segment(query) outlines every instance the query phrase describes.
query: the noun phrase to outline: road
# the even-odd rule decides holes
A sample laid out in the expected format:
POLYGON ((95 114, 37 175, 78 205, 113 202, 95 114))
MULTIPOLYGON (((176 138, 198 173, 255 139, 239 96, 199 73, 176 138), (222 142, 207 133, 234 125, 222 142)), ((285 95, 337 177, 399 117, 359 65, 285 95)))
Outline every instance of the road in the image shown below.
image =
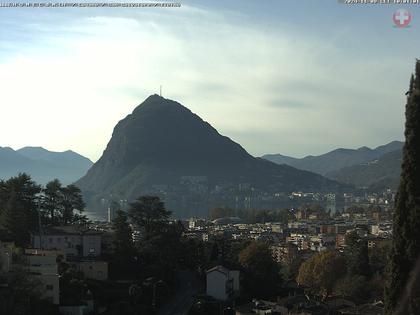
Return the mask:
POLYGON ((204 287, 202 283, 197 278, 193 272, 187 271, 180 271, 177 275, 177 282, 176 295, 167 303, 160 308, 157 314, 160 315, 186 315, 192 305, 194 298, 192 298, 196 295, 204 292, 204 287))

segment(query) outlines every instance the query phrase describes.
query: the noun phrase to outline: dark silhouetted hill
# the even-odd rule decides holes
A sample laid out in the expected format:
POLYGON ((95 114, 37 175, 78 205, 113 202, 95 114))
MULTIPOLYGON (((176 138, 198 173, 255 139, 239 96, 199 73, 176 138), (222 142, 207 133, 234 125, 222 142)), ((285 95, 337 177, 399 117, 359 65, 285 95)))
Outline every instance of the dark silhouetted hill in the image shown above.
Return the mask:
POLYGON ((88 199, 93 198, 97 200, 104 196, 116 196, 130 200, 146 192, 152 185, 178 185, 182 176, 207 176, 209 186, 221 183, 250 183, 254 186, 273 191, 287 191, 300 190, 317 191, 337 189, 343 186, 320 175, 286 166, 277 165, 269 161, 251 156, 241 146, 225 136, 221 135, 209 124, 185 107, 174 101, 155 95, 151 95, 129 115, 118 123, 114 129, 112 137, 101 157, 77 184, 84 192, 88 199))

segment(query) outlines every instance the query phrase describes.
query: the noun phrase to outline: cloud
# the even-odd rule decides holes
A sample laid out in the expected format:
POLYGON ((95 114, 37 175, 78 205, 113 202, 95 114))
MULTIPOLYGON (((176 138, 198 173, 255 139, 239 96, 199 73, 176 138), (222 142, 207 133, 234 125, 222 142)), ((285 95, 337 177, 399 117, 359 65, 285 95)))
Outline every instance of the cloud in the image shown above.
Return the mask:
POLYGON ((58 15, 47 14, 45 22, 21 15, 19 20, 6 20, 10 35, 4 39, 0 56, 0 70, 2 123, 0 127, 0 146, 42 145, 55 150, 73 149, 95 160, 99 157, 111 135, 114 125, 128 114, 148 95, 157 92, 162 84, 164 96, 179 101, 213 125, 222 133, 232 137, 255 155, 276 151, 287 154, 319 153, 328 146, 362 144, 366 141, 382 143, 383 138, 400 135, 404 82, 403 74, 407 67, 406 63, 398 62, 400 56, 387 54, 361 60, 341 46, 342 29, 333 30, 330 38, 312 34, 292 33, 279 27, 268 32, 257 25, 246 21, 240 12, 221 12, 185 5, 181 9, 143 10, 119 10, 71 11, 62 12, 58 15))

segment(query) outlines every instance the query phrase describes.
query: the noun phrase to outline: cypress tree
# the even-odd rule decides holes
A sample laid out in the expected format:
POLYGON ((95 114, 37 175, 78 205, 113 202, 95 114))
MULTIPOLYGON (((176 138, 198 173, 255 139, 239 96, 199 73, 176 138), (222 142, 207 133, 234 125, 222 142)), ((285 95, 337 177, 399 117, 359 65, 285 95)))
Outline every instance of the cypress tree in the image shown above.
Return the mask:
POLYGON ((420 314, 420 60, 416 61, 415 75, 411 77, 406 106, 405 141, 403 156, 401 177, 395 203, 393 229, 393 242, 390 257, 388 281, 385 293, 386 314, 420 314))

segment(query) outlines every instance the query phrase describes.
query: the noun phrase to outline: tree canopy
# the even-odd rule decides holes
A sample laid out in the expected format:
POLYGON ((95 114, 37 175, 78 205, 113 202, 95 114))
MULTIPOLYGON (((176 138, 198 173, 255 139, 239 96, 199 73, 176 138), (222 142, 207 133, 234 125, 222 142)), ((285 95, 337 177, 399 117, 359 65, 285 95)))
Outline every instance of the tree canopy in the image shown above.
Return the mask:
POLYGON ((345 252, 347 264, 347 270, 349 275, 358 276, 356 275, 367 277, 365 278, 370 278, 371 274, 369 262, 368 245, 366 239, 359 237, 356 231, 352 231, 352 232, 346 235, 345 242, 345 252))
POLYGON ((243 269, 245 274, 244 285, 245 294, 253 297, 262 298, 269 298, 276 294, 278 288, 281 283, 281 279, 279 271, 279 267, 273 259, 270 248, 266 243, 255 241, 252 242, 239 253, 239 262, 243 269))
POLYGON ((386 290, 386 296, 385 301, 387 314, 420 314, 420 308, 420 187, 420 74, 420 60, 416 60, 415 75, 412 75, 407 93, 405 133, 405 142, 403 153, 402 168, 400 182, 395 203, 393 230, 393 240, 390 258, 389 271, 389 280, 386 290))
POLYGON ((115 252, 119 254, 123 254, 127 255, 133 252, 133 247, 132 230, 128 222, 128 217, 126 213, 122 210, 118 210, 115 218, 113 221, 114 237, 113 241, 115 252))
POLYGON ((326 251, 315 254, 300 266, 297 278, 297 282, 307 287, 312 293, 327 296, 331 293, 338 279, 342 278, 346 273, 345 259, 330 251, 326 251))
POLYGON ((6 239, 13 240, 16 244, 21 246, 25 244, 29 241, 29 232, 32 230, 36 230, 38 225, 38 207, 39 195, 41 188, 33 181, 32 181, 29 175, 23 173, 4 181, 0 181, 0 236, 6 239))
POLYGON ((140 196, 135 202, 131 203, 128 214, 133 223, 144 231, 144 237, 148 238, 161 229, 168 221, 171 212, 166 210, 164 203, 158 197, 154 196, 140 196))
POLYGON ((58 179, 49 182, 44 189, 35 183, 28 174, 23 173, 6 180, 0 180, 0 238, 14 241, 17 245, 22 246, 26 245, 29 241, 30 231, 38 231, 40 224, 46 225, 79 223, 88 220, 84 216, 74 213, 74 211, 83 212, 85 206, 80 189, 73 185, 69 185, 64 188, 58 179))
POLYGON ((82 213, 85 207, 81 191, 76 185, 70 185, 63 187, 61 183, 57 178, 52 181, 48 182, 42 191, 41 202, 41 208, 43 215, 44 222, 48 224, 60 224, 64 225, 74 223, 78 221, 83 221, 83 217, 74 213, 75 211, 82 213))

